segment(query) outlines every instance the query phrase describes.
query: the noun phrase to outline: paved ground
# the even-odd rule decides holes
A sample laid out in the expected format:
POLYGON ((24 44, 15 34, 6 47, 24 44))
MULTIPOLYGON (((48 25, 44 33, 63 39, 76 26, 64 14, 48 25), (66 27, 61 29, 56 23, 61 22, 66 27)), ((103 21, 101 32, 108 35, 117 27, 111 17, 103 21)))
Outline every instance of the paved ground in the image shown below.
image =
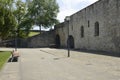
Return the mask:
MULTIPOLYGON (((120 58, 108 56, 93 54, 83 52, 71 51, 71 57, 69 58, 67 58, 67 50, 62 49, 58 50, 60 49, 41 48, 37 48, 39 49, 19 49, 19 51, 21 55, 18 62, 12 62, 6 63, 6 64, 3 69, 0 73, 0 80, 120 80, 120 58)), ((6 50, 6 49, 1 48, 0 50, 6 50)), ((7 50, 11 50, 12 52, 12 49, 7 49, 7 50)))

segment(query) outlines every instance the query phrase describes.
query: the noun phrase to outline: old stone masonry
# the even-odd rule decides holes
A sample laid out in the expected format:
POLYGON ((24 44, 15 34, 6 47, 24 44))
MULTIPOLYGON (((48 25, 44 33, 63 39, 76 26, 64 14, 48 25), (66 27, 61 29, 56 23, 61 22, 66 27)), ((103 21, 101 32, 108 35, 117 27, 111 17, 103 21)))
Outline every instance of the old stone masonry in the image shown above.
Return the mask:
POLYGON ((69 40, 69 46, 70 48, 79 49, 94 50, 101 51, 114 52, 120 54, 120 0, 100 0, 95 3, 85 8, 74 14, 68 17, 71 18, 67 21, 65 21, 62 23, 55 25, 55 30, 51 33, 46 35, 47 39, 46 37, 47 40, 43 39, 44 37, 36 36, 35 39, 33 38, 30 39, 29 42, 30 45, 27 47, 36 47, 45 46, 41 44, 43 42, 44 44, 47 43, 46 46, 47 46, 50 44, 56 44, 57 47, 67 47, 68 42, 69 40), (69 38, 68 36, 69 34, 69 38))
POLYGON ((99 0, 97 2, 70 16, 70 20, 62 23, 55 26, 56 29, 55 30, 57 43, 58 45, 63 47, 67 46, 68 33, 68 29, 69 31, 69 40, 71 44, 70 45, 71 48, 81 49, 94 50, 106 51, 111 52, 115 52, 120 53, 120 0, 99 0), (69 25, 69 28, 68 27, 69 25))

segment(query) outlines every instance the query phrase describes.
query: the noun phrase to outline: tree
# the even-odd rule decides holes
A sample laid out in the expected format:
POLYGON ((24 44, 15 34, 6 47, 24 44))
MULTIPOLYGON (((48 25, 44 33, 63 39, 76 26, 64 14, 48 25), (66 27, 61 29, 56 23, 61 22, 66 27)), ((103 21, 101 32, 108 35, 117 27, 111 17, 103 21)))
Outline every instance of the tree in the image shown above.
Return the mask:
POLYGON ((28 6, 27 4, 28 8, 28 13, 31 19, 32 18, 34 20, 34 24, 39 26, 40 28, 40 32, 41 30, 41 26, 45 27, 46 28, 50 27, 58 22, 57 18, 56 20, 57 14, 59 12, 59 8, 57 2, 56 4, 56 0, 27 0, 28 6))
POLYGON ((41 26, 42 26, 46 28, 50 27, 59 21, 56 19, 58 11, 59 11, 58 8, 59 10, 58 3, 57 5, 56 0, 26 0, 26 2, 22 2, 22 0, 0 0, 0 38, 1 38, 5 39, 9 37, 13 37, 15 33, 13 32, 15 32, 15 28, 16 28, 18 33, 18 37, 24 37, 28 35, 30 30, 31 29, 33 25, 37 25, 40 26, 40 30, 41 30, 41 26))
POLYGON ((18 37, 23 37, 21 38, 26 37, 27 37, 31 28, 32 28, 33 24, 33 19, 29 17, 28 12, 29 14, 28 9, 26 5, 26 2, 22 2, 21 0, 17 0, 15 3, 16 9, 14 10, 14 14, 16 18, 17 22, 17 27, 18 37))
POLYGON ((21 25, 24 20, 24 19, 26 12, 26 4, 20 0, 17 0, 15 3, 15 10, 13 12, 17 22, 17 30, 16 28, 17 32, 18 36, 17 34, 18 37, 23 37, 22 32, 24 31, 21 30, 21 26, 23 25, 21 25))
POLYGON ((12 0, 10 3, 9 0, 1 0, 0 3, 1 7, 0 5, 0 38, 3 39, 7 39, 8 37, 13 35, 13 31, 16 26, 16 23, 15 18, 11 10, 12 6, 11 8, 12 0))
POLYGON ((17 29, 18 35, 16 36, 20 37, 24 37, 28 36, 29 32, 30 28, 31 29, 33 22, 33 20, 32 19, 28 17, 27 12, 27 10, 26 3, 21 1, 22 0, 0 0, 0 38, 5 39, 12 37, 15 37, 15 29, 17 29))
POLYGON ((13 7, 14 0, 0 0, 1 7, 2 6, 4 6, 4 8, 7 8, 11 10, 13 7))

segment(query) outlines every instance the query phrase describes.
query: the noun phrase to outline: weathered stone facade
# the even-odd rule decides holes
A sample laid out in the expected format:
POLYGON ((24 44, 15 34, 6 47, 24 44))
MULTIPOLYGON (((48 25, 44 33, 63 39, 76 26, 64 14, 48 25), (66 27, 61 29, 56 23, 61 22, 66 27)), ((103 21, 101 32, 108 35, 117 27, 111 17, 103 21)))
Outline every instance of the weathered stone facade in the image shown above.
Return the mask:
MULTIPOLYGON (((50 31, 45 31, 40 34, 27 38, 23 39, 21 38, 17 38, 16 40, 18 49, 19 48, 35 48, 46 47, 50 47, 55 45, 55 36, 54 38, 55 34, 53 30, 50 31)), ((0 47, 15 47, 15 39, 10 39, 12 40, 5 40, 1 42, 0 43, 0 47)))
POLYGON ((48 47, 49 46, 55 42, 54 33, 54 31, 47 31, 49 32, 45 32, 39 35, 34 36, 27 39, 27 47, 34 48, 44 47, 48 47))
POLYGON ((61 47, 65 47, 67 46, 68 30, 69 29, 69 35, 71 35, 73 37, 74 41, 74 48, 79 49, 96 50, 102 51, 115 52, 120 53, 120 0, 99 0, 99 1, 89 6, 70 16, 70 21, 68 22, 66 21, 62 23, 55 26, 55 33, 60 39, 60 43, 61 47), (97 37, 95 31, 95 23, 97 23, 99 28, 98 31, 99 31, 97 37), (83 27, 83 30, 81 30, 81 27, 83 27), (69 25, 69 28, 68 27, 69 25))

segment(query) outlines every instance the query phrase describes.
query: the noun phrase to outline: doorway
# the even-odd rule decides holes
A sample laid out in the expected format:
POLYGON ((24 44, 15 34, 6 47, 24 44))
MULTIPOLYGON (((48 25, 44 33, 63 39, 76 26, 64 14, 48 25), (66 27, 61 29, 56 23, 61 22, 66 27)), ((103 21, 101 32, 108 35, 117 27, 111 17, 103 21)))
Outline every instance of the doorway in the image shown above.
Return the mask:
POLYGON ((69 35, 69 39, 68 37, 69 42, 70 43, 68 43, 70 48, 73 49, 74 47, 74 39, 72 35, 69 35))
POLYGON ((58 35, 56 35, 56 39, 55 40, 56 44, 56 48, 60 48, 61 44, 60 40, 60 36, 58 35))

